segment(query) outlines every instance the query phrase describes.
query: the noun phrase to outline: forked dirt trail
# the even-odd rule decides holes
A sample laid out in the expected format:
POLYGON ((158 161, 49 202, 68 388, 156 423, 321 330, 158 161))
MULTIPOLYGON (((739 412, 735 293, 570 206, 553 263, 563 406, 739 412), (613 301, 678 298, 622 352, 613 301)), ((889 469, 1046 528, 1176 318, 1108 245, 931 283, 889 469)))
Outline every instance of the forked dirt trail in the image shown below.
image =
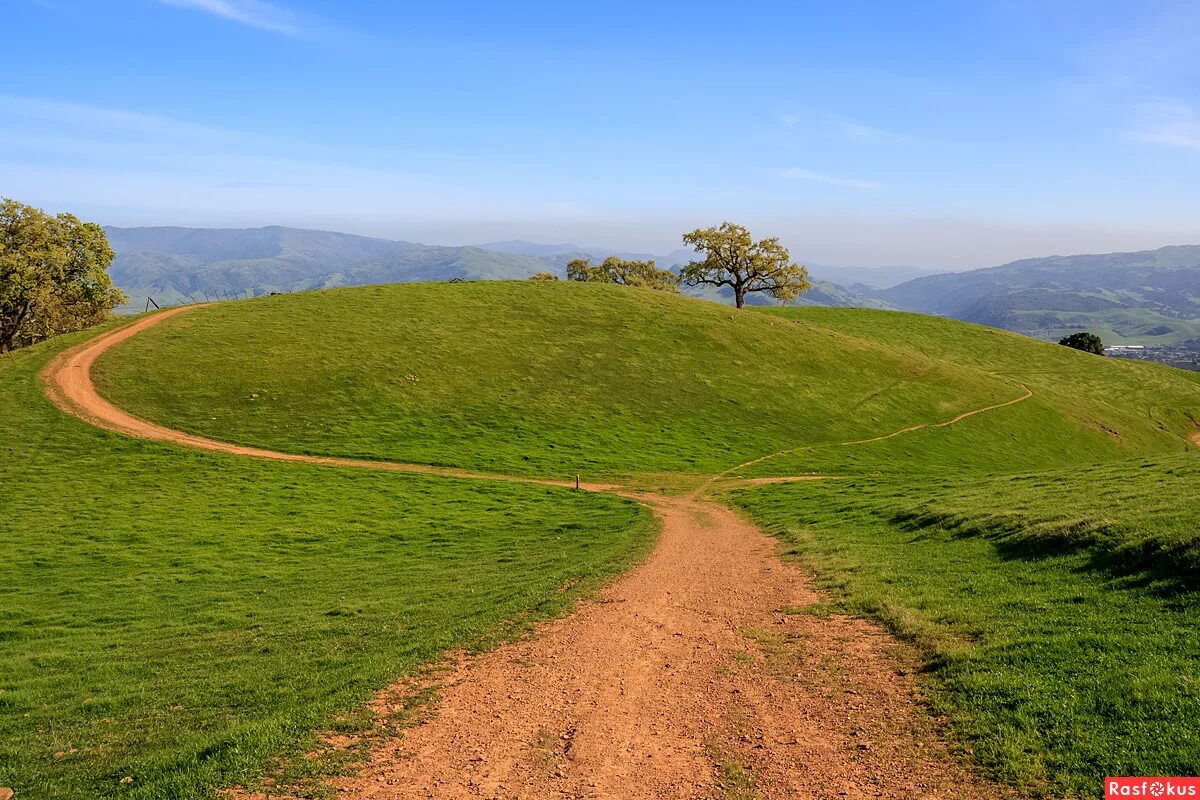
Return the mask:
POLYGON ((382 747, 359 777, 341 783, 339 796, 367 800, 402 798, 739 798, 998 798, 1006 793, 973 779, 948 753, 932 722, 921 709, 913 676, 898 668, 893 638, 858 618, 813 615, 819 596, 806 587, 802 574, 778 560, 775 542, 725 508, 696 500, 643 496, 664 523, 660 542, 648 560, 572 615, 546 626, 536 638, 507 646, 462 664, 439 693, 432 718, 382 747))
MULTIPOLYGON (((650 506, 663 523, 661 538, 649 559, 567 617, 544 626, 537 636, 461 662, 440 687, 427 720, 377 748, 361 774, 338 784, 340 796, 368 800, 423 798, 598 798, 625 800, 656 798, 905 798, 999 798, 1011 793, 974 777, 947 749, 936 726, 923 709, 917 685, 895 641, 871 622, 822 613, 802 574, 779 559, 775 542, 725 507, 693 497, 681 498, 624 493, 650 506)), ((124 412, 98 396, 89 373, 98 355, 115 344, 186 309, 176 309, 143 319, 62 353, 42 373, 48 393, 62 409, 112 431, 213 451, 329 466, 432 473, 464 478, 557 483, 376 461, 293 455, 225 443, 165 428, 124 412)), ((379 695, 380 711, 401 703, 416 685, 402 681, 379 695)))

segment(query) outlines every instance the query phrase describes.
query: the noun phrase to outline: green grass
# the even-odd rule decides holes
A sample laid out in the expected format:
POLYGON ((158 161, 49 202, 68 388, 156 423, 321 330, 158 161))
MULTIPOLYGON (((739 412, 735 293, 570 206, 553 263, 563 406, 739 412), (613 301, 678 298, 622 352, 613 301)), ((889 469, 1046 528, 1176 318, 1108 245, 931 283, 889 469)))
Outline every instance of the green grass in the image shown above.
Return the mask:
POLYGON ((217 788, 260 776, 272 763, 312 747, 314 731, 361 707, 373 692, 450 648, 483 647, 515 631, 506 621, 535 619, 563 612, 577 595, 640 558, 653 538, 653 521, 646 509, 614 497, 543 488, 292 465, 193 452, 108 434, 62 414, 43 398, 35 376, 50 355, 80 337, 69 337, 0 358, 0 668, 0 786, 13 787, 19 798, 208 798, 217 788))
POLYGON ((1001 779, 1053 795, 1098 796, 1104 775, 1195 775, 1200 759, 1200 636, 1200 510, 1187 500, 1200 494, 1200 474, 1193 455, 1093 467, 987 478, 857 479, 760 488, 735 494, 734 502, 783 540, 847 609, 877 618, 924 650, 935 678, 936 711, 950 715, 956 734, 971 744, 975 758, 1001 779))
MULTIPOLYGON (((981 762, 1004 780, 1054 793, 1095 794, 1104 773, 1190 773, 1200 761, 1192 720, 1200 717, 1200 647, 1196 636, 1200 514, 1187 507, 1200 482, 1190 437, 1200 419, 1200 377, 1150 364, 1104 359, 999 331, 943 319, 860 309, 802 308, 747 311, 627 288, 557 283, 465 283, 365 287, 223 304, 170 319, 108 352, 97 367, 102 392, 143 417, 214 438, 288 451, 399 460, 518 474, 628 479, 676 489, 764 454, 792 450, 740 471, 747 476, 822 472, 843 480, 741 490, 733 500, 786 541, 845 608, 876 617, 924 649, 931 667, 933 697, 981 762), (1028 386, 1034 398, 940 428, 927 428, 869 444, 843 445, 1019 397, 1028 386)), ((265 463, 188 452, 105 434, 59 414, 40 397, 33 373, 63 341, 0 359, 0 542, 11 557, 1 564, 0 634, 0 722, 0 784, 46 782, 48 796, 186 797, 260 772, 267 758, 305 748, 314 730, 447 646, 494 642, 508 618, 557 613, 576 592, 631 563, 651 539, 647 512, 620 500, 546 489, 265 463)))
MULTIPOLYGON (((144 417, 209 437, 289 451, 388 459, 523 474, 604 478, 666 473, 711 474, 780 449, 866 438, 1021 396, 1023 382, 1038 393, 1029 404, 974 423, 998 448, 962 447, 954 435, 922 457, 927 464, 973 458, 984 469, 1079 463, 1180 450, 1200 411, 1195 384, 1141 364, 1109 361, 978 326, 915 315, 857 309, 808 308, 737 314, 725 307, 651 292, 582 284, 494 283, 384 285, 279 297, 199 309, 149 330, 102 356, 96 374, 102 393, 144 417)), ((837 468, 840 452, 829 466, 804 458, 766 460, 749 474, 770 475, 837 468)))
MULTIPOLYGON (((862 446, 805 449, 754 465, 740 474, 759 476, 814 472, 836 474, 879 472, 886 475, 990 473, 1016 472, 1125 459, 1152 454, 1180 453, 1192 448, 1187 439, 1200 422, 1200 398, 1195 379, 1187 373, 1153 364, 1099 357, 995 329, 940 318, 897 312, 828 308, 768 309, 769 313, 859 338, 909 349, 961 368, 984 371, 1014 386, 1026 386, 1036 394, 1026 402, 972 417, 949 427, 929 429, 862 446)), ((1004 399, 1021 396, 1018 387, 1004 399)))
POLYGON ((101 392, 142 416, 206 436, 290 451, 370 457, 524 474, 607 477, 660 472, 713 473, 779 448, 780 443, 836 441, 925 420, 933 421, 1014 395, 1014 387, 979 370, 940 362, 916 351, 847 336, 834 331, 655 292, 583 284, 481 283, 378 286, 271 298, 195 310, 145 332, 102 356, 97 371, 101 392))

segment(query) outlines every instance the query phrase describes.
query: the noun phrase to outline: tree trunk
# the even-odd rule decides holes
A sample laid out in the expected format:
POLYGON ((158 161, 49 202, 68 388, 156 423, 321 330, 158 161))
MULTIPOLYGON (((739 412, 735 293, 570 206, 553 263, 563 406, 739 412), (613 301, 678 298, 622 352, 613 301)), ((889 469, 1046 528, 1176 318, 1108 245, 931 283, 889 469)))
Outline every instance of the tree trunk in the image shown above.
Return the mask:
POLYGON ((740 309, 744 308, 745 296, 746 293, 744 289, 740 287, 735 287, 735 300, 736 308, 740 309))

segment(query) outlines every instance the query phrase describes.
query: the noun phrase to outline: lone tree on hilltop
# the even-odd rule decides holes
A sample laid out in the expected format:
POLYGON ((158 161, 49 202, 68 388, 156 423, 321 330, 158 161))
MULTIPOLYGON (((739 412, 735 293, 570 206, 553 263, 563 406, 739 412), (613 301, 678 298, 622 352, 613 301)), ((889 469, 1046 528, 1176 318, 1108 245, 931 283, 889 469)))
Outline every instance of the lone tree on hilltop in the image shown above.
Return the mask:
POLYGON ((731 287, 737 308, 743 308, 746 294, 753 292, 766 292, 777 299, 792 300, 812 287, 806 268, 792 262, 788 250, 774 237, 754 242, 747 228, 725 221, 720 226, 695 230, 682 236, 683 242, 704 256, 704 260, 690 262, 681 269, 682 281, 690 287, 702 284, 731 287))
POLYGON ((675 293, 678 289, 680 280, 679 276, 668 270, 658 268, 653 260, 639 261, 622 259, 611 255, 598 265, 592 265, 589 259, 582 258, 570 260, 567 265, 567 278, 571 281, 606 283, 642 287, 675 293))
POLYGON ((0 203, 0 354, 59 334, 82 329, 103 321, 115 306, 125 300, 124 294, 114 286, 107 271, 115 256, 102 228, 94 223, 84 223, 70 214, 47 215, 44 211, 4 198, 0 203))
POLYGON ((1059 344, 1075 349, 1099 355, 1104 355, 1104 349, 1103 344, 1099 336, 1088 332, 1076 332, 1060 340, 1059 344))

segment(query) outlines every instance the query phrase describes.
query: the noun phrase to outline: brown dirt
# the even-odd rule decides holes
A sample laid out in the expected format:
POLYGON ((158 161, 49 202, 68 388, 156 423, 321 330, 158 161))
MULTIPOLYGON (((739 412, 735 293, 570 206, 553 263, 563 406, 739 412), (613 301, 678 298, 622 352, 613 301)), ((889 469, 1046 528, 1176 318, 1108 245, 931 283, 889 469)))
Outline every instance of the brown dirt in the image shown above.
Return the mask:
MULTIPOLYGON (((649 559, 566 618, 547 624, 534 637, 458 663, 442 685, 428 719, 378 747, 359 776, 338 782, 339 796, 364 800, 423 798, 637 798, 980 798, 1008 797, 1012 793, 974 777, 950 751, 923 707, 910 655, 879 627, 860 619, 824 613, 800 571, 779 561, 775 542, 726 508, 701 499, 627 494, 650 506, 662 522, 662 535, 649 559)), ((542 481, 387 462, 296 455, 240 446, 175 431, 135 417, 98 396, 89 371, 103 350, 187 309, 171 309, 86 342, 56 358, 43 373, 48 393, 63 410, 118 433, 212 451, 276 460, 498 480, 542 481)), ((379 694, 378 710, 386 714, 401 707, 414 686, 410 680, 379 694)))
POLYGON ((1008 793, 972 777, 948 751, 921 704, 916 682, 894 640, 876 626, 856 618, 812 613, 821 597, 806 586, 802 573, 778 560, 776 543, 726 508, 691 499, 639 496, 663 521, 661 540, 650 558, 573 615, 545 626, 538 636, 462 662, 440 690, 432 718, 378 748, 361 775, 338 783, 339 797, 369 800, 400 798, 830 798, 998 798, 1008 793))

